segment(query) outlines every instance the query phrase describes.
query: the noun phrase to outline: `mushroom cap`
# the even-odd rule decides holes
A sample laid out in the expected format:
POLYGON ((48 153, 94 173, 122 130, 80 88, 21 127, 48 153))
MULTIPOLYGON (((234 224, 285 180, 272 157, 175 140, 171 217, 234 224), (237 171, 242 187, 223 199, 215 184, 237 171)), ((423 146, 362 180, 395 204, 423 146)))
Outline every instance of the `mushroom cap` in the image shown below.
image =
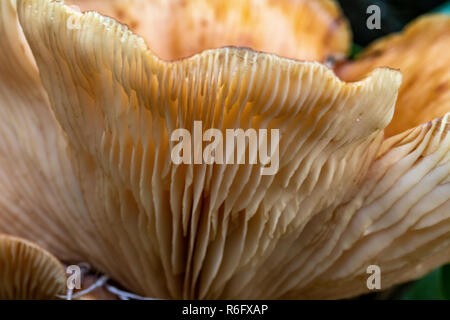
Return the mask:
POLYGON ((174 60, 191 56, 204 50, 228 46, 249 47, 255 50, 272 53, 284 57, 314 61, 323 61, 330 56, 343 57, 349 52, 351 37, 349 25, 336 2, 329 0, 208 0, 114 0, 110 1, 88 0, 70 0, 65 3, 78 6, 83 11, 92 10, 114 18, 127 25, 131 30, 145 39, 153 52, 159 57, 166 60, 174 60))
POLYGON ((450 47, 450 17, 443 15, 431 14, 419 18, 406 27, 401 33, 388 36, 377 41, 361 53, 356 60, 341 64, 336 69, 336 73, 343 79, 350 81, 359 79, 375 67, 386 66, 401 70, 403 77, 402 85, 399 93, 399 97, 393 119, 385 131, 387 136, 398 134, 406 130, 440 117, 450 110, 450 54, 448 54, 450 47))
POLYGON ((61 295, 65 293, 66 287, 66 276, 65 271, 61 263, 52 255, 35 244, 26 240, 6 235, 0 235, 0 299, 24 299, 28 300, 37 299, 41 300, 46 299, 57 299, 57 295, 61 295))

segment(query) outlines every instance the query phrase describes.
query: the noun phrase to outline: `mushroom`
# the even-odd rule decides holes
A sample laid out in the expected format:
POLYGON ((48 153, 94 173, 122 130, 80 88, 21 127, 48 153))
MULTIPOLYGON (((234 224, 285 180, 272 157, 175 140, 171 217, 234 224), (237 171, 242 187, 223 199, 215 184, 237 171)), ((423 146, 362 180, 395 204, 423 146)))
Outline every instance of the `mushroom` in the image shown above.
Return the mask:
POLYGON ((11 236, 0 234, 0 299, 5 300, 16 299, 24 299, 28 300, 37 299, 57 299, 58 295, 64 294, 66 287, 66 280, 65 271, 61 263, 52 255, 35 244, 28 241, 11 236))
POLYGON ((354 61, 341 64, 336 69, 337 74, 343 79, 350 81, 357 80, 374 68, 380 66, 387 66, 398 69, 402 72, 403 79, 393 120, 385 131, 387 136, 394 135, 433 119, 438 118, 450 111, 450 54, 447 54, 450 38, 449 30, 450 26, 449 16, 435 14, 422 16, 409 25, 402 33, 389 36, 381 39, 370 46, 354 61))
MULTIPOLYGON (((27 42, 20 38, 21 30, 5 28, 16 21, 15 0, 0 3, 2 45, 0 49, 0 67, 9 71, 0 75, 0 112, 4 112, 7 126, 0 126, 0 173, 8 183, 0 183, 0 229, 40 241, 61 259, 86 261, 134 292, 154 298, 236 299, 285 298, 345 298, 366 292, 367 266, 374 264, 381 268, 383 288, 417 277, 450 260, 450 152, 449 115, 445 109, 438 119, 424 119, 424 123, 385 139, 383 130, 391 121, 401 81, 401 72, 387 68, 377 68, 350 83, 339 79, 331 69, 319 63, 294 60, 250 49, 229 47, 203 51, 204 46, 184 47, 185 37, 168 38, 178 43, 177 51, 160 43, 156 35, 146 37, 152 51, 154 44, 162 57, 150 51, 144 40, 115 20, 94 12, 80 13, 60 3, 47 0, 17 0, 17 14, 27 42), (274 175, 260 175, 261 164, 174 164, 171 158, 171 132, 179 128, 191 130, 196 121, 201 121, 204 129, 276 129, 280 130, 279 169, 274 175), (7 69, 17 61, 23 72, 7 69), (161 60, 188 56, 201 50, 192 57, 173 61, 161 60), (26 86, 33 90, 28 95, 17 89, 26 86)), ((323 60, 325 52, 340 52, 339 47, 311 50, 314 59, 323 60)), ((297 1, 310 8, 331 3, 327 1, 297 1)), ((256 48, 285 56, 275 41, 272 48, 256 48)), ((298 58, 310 59, 302 45, 293 55, 298 58)), ((207 5, 197 0, 199 10, 207 5)), ((307 46, 318 46, 317 41, 310 41, 307 46)), ((217 47, 228 38, 217 39, 217 47)))
POLYGON ((349 24, 333 0, 290 0, 286 1, 258 0, 168 0, 112 0, 108 1, 96 0, 70 0, 65 2, 84 11, 93 10, 116 19, 144 38, 153 52, 161 59, 174 60, 187 57, 205 50, 227 46, 240 46, 249 47, 255 50, 274 53, 284 57, 316 61, 322 61, 331 56, 338 58, 344 56, 349 50, 351 39, 349 24))

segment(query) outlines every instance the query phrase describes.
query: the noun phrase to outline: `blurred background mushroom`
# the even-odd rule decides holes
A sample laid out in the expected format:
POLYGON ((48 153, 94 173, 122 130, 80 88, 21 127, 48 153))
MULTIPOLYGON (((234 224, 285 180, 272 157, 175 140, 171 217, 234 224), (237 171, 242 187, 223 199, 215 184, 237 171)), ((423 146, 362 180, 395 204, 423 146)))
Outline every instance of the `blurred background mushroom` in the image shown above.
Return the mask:
POLYGON ((133 292, 153 298, 347 298, 367 292, 367 265, 379 265, 383 273, 382 288, 419 277, 450 260, 450 183, 450 141, 448 108, 429 95, 438 88, 437 99, 445 99, 448 91, 440 83, 446 80, 445 59, 435 65, 421 64, 423 57, 444 49, 449 18, 437 16, 418 21, 402 34, 373 45, 383 49, 371 58, 370 49, 357 60, 339 62, 333 70, 317 62, 304 62, 287 58, 323 61, 330 55, 342 60, 350 47, 351 34, 338 6, 330 1, 242 1, 88 1, 70 1, 84 10, 95 9, 128 24, 142 39, 114 20, 93 12, 83 14, 63 4, 46 0, 9 0, 0 4, 0 54, 0 109, 7 124, 1 127, 0 169, 6 183, 0 184, 0 230, 34 239, 65 261, 86 261, 133 292), (258 165, 175 165, 170 158, 170 132, 178 128, 191 129, 197 119, 207 128, 280 129, 280 170, 273 176, 261 176, 258 165), (393 115, 398 94, 397 113, 407 112, 419 89, 410 91, 401 86, 401 73, 384 67, 400 68, 408 84, 423 79, 433 83, 420 89, 427 98, 420 103, 428 111, 408 117, 393 115), (270 18, 277 34, 266 38, 264 22, 270 18), (427 46, 423 34, 431 34, 436 41, 427 46), (225 45, 253 47, 208 50, 225 45), (249 13, 250 5, 257 9, 258 15, 249 13), (180 27, 191 30, 180 37, 180 27), (144 25, 144 13, 153 28, 144 25), (23 72, 10 67, 16 62, 23 72))

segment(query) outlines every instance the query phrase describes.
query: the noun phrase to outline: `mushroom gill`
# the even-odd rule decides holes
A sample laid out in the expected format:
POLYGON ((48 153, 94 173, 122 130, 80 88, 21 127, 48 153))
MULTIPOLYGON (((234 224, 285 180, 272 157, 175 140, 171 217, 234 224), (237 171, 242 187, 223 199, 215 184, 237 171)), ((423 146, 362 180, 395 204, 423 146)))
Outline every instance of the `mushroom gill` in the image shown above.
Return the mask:
POLYGON ((391 136, 432 120, 443 116, 446 112, 450 112, 450 56, 449 52, 450 46, 450 18, 444 15, 430 14, 419 18, 406 27, 403 32, 380 39, 366 49, 356 60, 338 65, 336 72, 341 78, 347 81, 351 81, 359 79, 374 68, 381 66, 386 66, 401 70, 403 78, 402 85, 399 92, 399 97, 393 119, 385 131, 387 136, 391 136))
POLYGON ((66 287, 66 278, 65 271, 62 265, 56 258, 46 251, 31 242, 11 236, 0 234, 0 300, 21 299, 21 300, 48 299, 57 299, 57 296, 65 293, 66 287))
POLYGON ((351 41, 351 35, 348 23, 337 4, 331 0, 207 0, 74 0, 70 0, 65 3, 77 6, 83 11, 93 10, 116 19, 125 24, 135 33, 143 37, 156 55, 164 60, 174 60, 191 56, 205 50, 227 46, 249 47, 255 50, 276 54, 283 57, 314 61, 323 61, 329 56, 343 57, 348 53, 351 41))
MULTIPOLYGON (((447 115, 384 140, 384 129, 391 121, 401 79, 399 71, 380 67, 356 82, 346 83, 321 63, 296 61, 249 49, 227 48, 208 50, 189 58, 171 62, 162 60, 149 50, 144 41, 115 20, 93 12, 81 14, 60 3, 43 0, 17 0, 17 9, 19 20, 42 80, 36 79, 32 86, 42 91, 42 102, 21 103, 29 94, 15 95, 1 82, 0 110, 14 115, 8 117, 10 131, 0 131, 1 138, 7 137, 11 143, 0 146, 3 179, 0 187, 9 192, 0 198, 0 229, 40 241, 60 258, 86 261, 136 293, 155 298, 272 298, 343 298, 366 292, 366 269, 369 264, 381 265, 383 288, 418 276, 450 259, 448 217, 449 213, 450 137, 447 115), (279 170, 272 176, 260 175, 261 165, 243 164, 174 164, 171 160, 171 132, 178 128, 192 129, 195 121, 202 121, 203 128, 280 129, 279 170), (44 115, 28 115, 27 110, 39 107, 44 115), (23 166, 19 174, 7 168, 23 166), (17 110, 11 97, 21 102, 17 110)), ((7 61, 26 61, 24 51, 8 49, 18 47, 17 36, 0 47, 7 61)), ((14 0, 0 6, 0 13, 15 22, 14 0)), ((29 78, 9 72, 8 77, 20 84, 29 78)), ((3 27, 0 31, 11 36, 11 30, 3 27)))

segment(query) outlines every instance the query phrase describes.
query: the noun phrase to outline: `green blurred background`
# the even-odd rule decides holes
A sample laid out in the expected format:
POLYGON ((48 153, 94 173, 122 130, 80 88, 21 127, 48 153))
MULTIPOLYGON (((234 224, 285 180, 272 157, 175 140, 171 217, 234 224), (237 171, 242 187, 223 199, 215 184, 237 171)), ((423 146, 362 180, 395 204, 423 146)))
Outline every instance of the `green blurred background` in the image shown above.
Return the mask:
MULTIPOLYGON (((402 30, 405 25, 420 15, 432 12, 437 12, 450 14, 450 1, 444 0, 344 0, 338 0, 343 10, 345 15, 350 22, 354 37, 354 42, 352 55, 356 54, 363 48, 375 40, 386 35, 402 30), (366 21, 369 15, 365 12, 370 5, 378 5, 381 10, 381 29, 377 29, 371 30, 366 27, 366 21)), ((387 290, 362 296, 357 299, 386 299, 419 300, 441 299, 450 300, 450 264, 433 271, 419 280, 397 286, 387 290)))

